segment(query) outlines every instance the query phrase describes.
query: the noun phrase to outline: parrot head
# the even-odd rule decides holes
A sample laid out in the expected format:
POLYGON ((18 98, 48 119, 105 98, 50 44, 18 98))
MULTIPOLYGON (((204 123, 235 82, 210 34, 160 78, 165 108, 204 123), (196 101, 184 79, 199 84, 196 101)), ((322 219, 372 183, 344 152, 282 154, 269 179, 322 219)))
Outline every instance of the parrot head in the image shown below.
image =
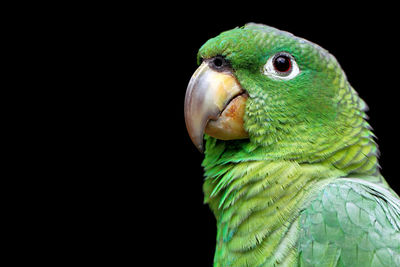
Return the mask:
POLYGON ((250 155, 259 155, 255 152, 261 150, 264 156, 290 159, 302 157, 309 160, 317 154, 329 154, 331 149, 337 150, 359 139, 362 133, 369 132, 369 125, 364 121, 366 106, 348 82, 345 74, 334 56, 316 44, 283 31, 264 25, 251 23, 222 33, 218 36, 207 41, 198 52, 199 67, 190 80, 185 97, 185 122, 192 141, 201 152, 204 148, 203 141, 204 137, 217 140, 224 143, 225 148, 241 146, 250 155))

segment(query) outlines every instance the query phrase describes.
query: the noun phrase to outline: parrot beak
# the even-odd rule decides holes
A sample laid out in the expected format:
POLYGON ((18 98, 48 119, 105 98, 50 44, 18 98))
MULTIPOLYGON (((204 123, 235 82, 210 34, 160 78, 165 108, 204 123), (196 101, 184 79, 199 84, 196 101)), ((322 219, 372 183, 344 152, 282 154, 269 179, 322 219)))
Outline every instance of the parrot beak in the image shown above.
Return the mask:
POLYGON ((184 110, 186 126, 191 139, 200 152, 203 152, 203 137, 204 133, 221 140, 243 139, 248 137, 248 133, 244 129, 243 122, 243 118, 245 110, 245 104, 248 96, 238 83, 236 79, 230 71, 218 71, 213 69, 209 66, 208 61, 204 61, 192 76, 186 91, 184 110))

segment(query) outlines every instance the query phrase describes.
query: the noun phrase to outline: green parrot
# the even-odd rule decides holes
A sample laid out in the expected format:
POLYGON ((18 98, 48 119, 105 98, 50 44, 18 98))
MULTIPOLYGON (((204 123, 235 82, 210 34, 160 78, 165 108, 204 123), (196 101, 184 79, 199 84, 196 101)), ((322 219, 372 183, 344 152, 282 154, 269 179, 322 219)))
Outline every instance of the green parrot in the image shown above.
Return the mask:
POLYGON ((185 98, 185 121, 190 138, 198 149, 204 153, 204 202, 208 204, 215 216, 217 224, 217 234, 213 266, 400 266, 400 201, 398 196, 389 186, 379 171, 378 157, 379 151, 366 115, 367 106, 350 84, 335 57, 316 44, 275 28, 259 24, 249 23, 244 26, 227 31, 207 41, 198 52, 199 67, 190 79, 185 98))

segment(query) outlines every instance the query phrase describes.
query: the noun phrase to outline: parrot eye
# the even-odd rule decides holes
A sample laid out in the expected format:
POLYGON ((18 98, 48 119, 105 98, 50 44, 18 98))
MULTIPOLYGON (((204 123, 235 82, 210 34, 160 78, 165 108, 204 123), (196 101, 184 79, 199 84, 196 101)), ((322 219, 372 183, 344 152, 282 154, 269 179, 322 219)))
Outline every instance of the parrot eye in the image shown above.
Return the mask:
POLYGON ((268 76, 275 79, 279 79, 288 80, 293 78, 298 75, 300 71, 296 62, 294 58, 289 54, 285 52, 280 52, 271 57, 264 66, 263 73, 268 76))

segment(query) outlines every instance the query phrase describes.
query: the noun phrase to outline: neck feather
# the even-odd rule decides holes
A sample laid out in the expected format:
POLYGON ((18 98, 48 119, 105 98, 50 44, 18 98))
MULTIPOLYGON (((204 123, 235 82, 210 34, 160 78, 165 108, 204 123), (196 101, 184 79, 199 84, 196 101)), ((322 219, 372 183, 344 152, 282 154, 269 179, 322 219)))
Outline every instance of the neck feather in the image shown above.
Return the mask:
POLYGON ((339 170, 322 165, 299 164, 292 161, 269 162, 263 161, 253 161, 214 167, 206 169, 207 178, 204 185, 205 202, 209 204, 216 217, 218 226, 217 243, 215 258, 215 266, 231 266, 233 263, 238 266, 246 265, 256 266, 270 262, 296 261, 296 257, 291 249, 297 240, 297 221, 300 210, 307 201, 309 195, 330 181, 330 177, 337 177, 343 173, 339 170))
POLYGON ((334 152, 326 153, 321 149, 321 156, 308 161, 280 159, 269 160, 263 157, 259 158, 256 152, 250 153, 244 152, 243 143, 239 142, 228 144, 211 138, 207 139, 206 157, 203 163, 206 179, 204 184, 205 202, 209 204, 216 217, 218 230, 215 258, 215 266, 248 265, 254 266, 277 263, 295 263, 297 259, 295 252, 295 246, 298 235, 298 218, 300 211, 308 201, 311 194, 333 180, 341 177, 358 176, 378 176, 377 148, 372 138, 360 137, 357 141, 334 152), (236 160, 234 155, 239 156, 236 160))

